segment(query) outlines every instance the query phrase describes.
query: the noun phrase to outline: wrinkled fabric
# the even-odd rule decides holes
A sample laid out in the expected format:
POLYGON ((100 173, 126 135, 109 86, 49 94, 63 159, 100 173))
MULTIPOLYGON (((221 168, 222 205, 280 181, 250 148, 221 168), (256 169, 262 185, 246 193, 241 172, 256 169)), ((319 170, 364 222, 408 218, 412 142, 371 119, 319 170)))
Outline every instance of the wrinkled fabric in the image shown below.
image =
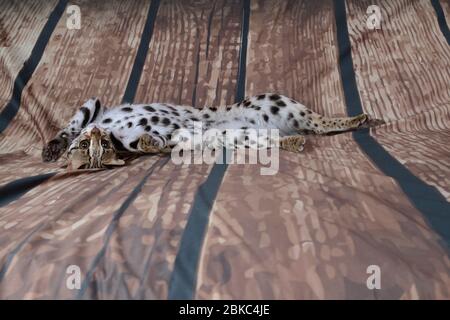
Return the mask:
MULTIPOLYGON (((130 86, 136 87, 134 102, 168 102, 199 107, 234 103, 239 89, 248 96, 266 92, 276 92, 289 96, 323 115, 346 116, 349 112, 339 48, 335 11, 340 1, 251 0, 248 9, 242 1, 171 1, 70 1, 81 9, 81 30, 67 29, 68 14, 63 12, 53 29, 47 25, 59 1, 0 1, 0 120, 15 97, 14 84, 34 53, 42 31, 51 28, 43 53, 19 97, 19 108, 0 135, 0 299, 173 299, 174 278, 184 280, 196 299, 450 299, 450 267, 448 239, 413 198, 419 199, 423 195, 408 193, 397 175, 389 175, 351 133, 320 137, 306 136, 307 144, 301 155, 280 151, 279 170, 275 175, 260 175, 261 164, 229 164, 222 177, 215 178, 214 164, 175 165, 168 157, 142 156, 115 170, 88 170, 65 172, 63 158, 55 163, 41 163, 40 150, 86 100, 95 95, 107 106, 120 104, 130 86), (367 287, 368 266, 379 266, 381 273, 381 289, 372 290, 367 287), (193 227, 195 239, 184 236, 188 225, 200 213, 206 220, 204 230, 193 227), (73 264, 81 271, 81 289, 71 288, 66 284, 73 264), (192 263, 194 274, 185 276, 181 251, 186 249, 192 263), (140 58, 139 49, 145 32, 152 32, 145 56, 140 58), (144 61, 139 78, 133 78, 133 68, 144 57, 144 61), (154 12, 153 29, 145 27, 154 12), (207 193, 211 181, 218 194, 207 193)), ((355 83, 364 113, 386 120, 384 125, 370 129, 369 137, 402 167, 439 195, 427 200, 441 210, 442 225, 450 225, 450 147, 450 48, 431 0, 372 1, 349 0, 345 2, 348 36, 355 83), (381 30, 369 30, 366 25, 368 6, 378 5, 382 13, 381 30)), ((450 2, 439 1, 446 23, 450 23, 450 2)))

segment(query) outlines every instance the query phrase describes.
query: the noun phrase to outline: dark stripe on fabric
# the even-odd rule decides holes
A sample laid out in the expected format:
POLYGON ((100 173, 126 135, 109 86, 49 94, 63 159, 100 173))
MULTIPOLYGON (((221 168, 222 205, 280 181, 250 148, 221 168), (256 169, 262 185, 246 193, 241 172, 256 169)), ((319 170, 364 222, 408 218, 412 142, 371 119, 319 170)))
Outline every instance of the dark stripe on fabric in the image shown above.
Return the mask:
POLYGON ((103 245, 101 249, 97 254, 87 272, 83 282, 79 291, 76 297, 78 299, 82 299, 92 279, 93 274, 97 266, 105 254, 109 244, 109 242, 113 233, 116 229, 120 219, 125 212, 128 208, 134 201, 142 190, 143 186, 147 182, 148 178, 152 175, 157 165, 160 164, 159 168, 161 168, 170 160, 170 156, 165 158, 161 158, 157 161, 150 167, 145 175, 136 187, 132 191, 125 200, 120 207, 113 215, 113 217, 106 230, 104 236, 104 240, 103 245))
POLYGON ((83 120, 81 126, 83 128, 89 123, 90 117, 90 113, 89 109, 85 107, 81 107, 80 110, 83 114, 83 120))
POLYGON ((444 12, 439 0, 431 0, 431 3, 435 11, 440 29, 442 33, 446 39, 447 42, 450 46, 450 32, 448 24, 447 24, 444 12))
MULTIPOLYGON (((414 206, 422 213, 436 233, 440 235, 443 241, 443 245, 449 248, 450 244, 450 205, 438 190, 422 181, 413 174, 396 159, 387 152, 370 134, 369 128, 353 132, 353 137, 358 145, 381 171, 388 176, 392 177, 398 184, 414 206)), ((334 5, 334 10, 337 29, 337 38, 339 50, 339 60, 341 80, 342 81, 348 114, 354 116, 363 112, 362 106, 357 86, 351 53, 351 45, 347 25, 345 0, 335 0, 334 5)))
POLYGON ((147 17, 139 46, 134 63, 128 82, 124 95, 122 102, 125 103, 132 103, 134 100, 145 62, 153 32, 154 25, 159 7, 160 3, 160 0, 152 0, 148 12, 147 17))
MULTIPOLYGON (((231 152, 223 149, 223 164, 214 164, 214 165, 206 181, 200 185, 196 194, 182 238, 175 262, 169 285, 168 299, 193 299, 195 294, 197 279, 198 266, 202 247, 209 220, 212 207, 214 203, 228 165, 226 164, 231 152)), ((238 77, 235 102, 243 100, 245 92, 246 62, 250 11, 250 0, 243 1, 241 40, 238 77)))
POLYGON ((13 201, 19 198, 33 188, 38 185, 46 181, 50 178, 56 174, 56 172, 52 172, 46 174, 38 175, 15 180, 4 185, 0 187, 0 207, 6 206, 13 201))
MULTIPOLYGON (((19 179, 0 187, 0 207, 6 206, 13 201, 19 198, 24 194, 36 186, 46 181, 55 175, 57 173, 49 173, 45 174, 19 179)), ((34 234, 43 228, 43 224, 41 224, 31 232, 11 251, 10 251, 6 257, 5 263, 1 266, 0 271, 0 283, 6 274, 13 259, 16 255, 21 249, 29 240, 34 234)))
POLYGON ((44 223, 40 224, 31 231, 13 250, 9 252, 6 258, 5 262, 0 269, 0 282, 3 280, 14 258, 17 254, 22 248, 22 247, 30 241, 31 237, 44 228, 47 225, 44 223))
POLYGON ((37 40, 28 60, 26 60, 22 68, 19 72, 14 82, 12 96, 10 100, 0 114, 0 134, 7 128, 19 111, 22 94, 24 89, 38 65, 52 33, 54 31, 57 24, 64 12, 68 0, 60 0, 50 15, 37 40))
POLYGON ((198 82, 199 72, 200 53, 200 42, 198 39, 198 43, 196 49, 197 50, 196 57, 196 64, 194 80, 194 86, 192 98, 192 102, 191 103, 194 108, 196 105, 196 99, 198 82))

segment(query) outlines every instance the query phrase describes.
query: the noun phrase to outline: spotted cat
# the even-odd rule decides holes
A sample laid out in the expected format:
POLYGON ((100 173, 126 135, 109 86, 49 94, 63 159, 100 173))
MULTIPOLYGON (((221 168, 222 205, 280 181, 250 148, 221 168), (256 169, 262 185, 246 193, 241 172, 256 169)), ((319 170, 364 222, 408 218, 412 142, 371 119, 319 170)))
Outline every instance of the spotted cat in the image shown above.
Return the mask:
POLYGON ((305 140, 304 135, 309 133, 318 134, 326 134, 346 131, 381 122, 377 120, 370 120, 366 114, 350 117, 330 118, 311 111, 299 102, 279 94, 267 93, 247 98, 241 102, 232 105, 199 109, 189 106, 182 106, 163 103, 139 104, 127 104, 107 109, 103 107, 98 99, 94 98, 89 100, 80 108, 69 122, 44 148, 42 154, 43 161, 56 161, 67 150, 69 165, 72 169, 87 168, 100 168, 124 164, 124 161, 118 158, 118 152, 147 153, 159 153, 169 152, 180 140, 176 133, 182 130, 194 131, 196 123, 201 123, 203 131, 214 129, 224 132, 231 129, 241 129, 239 137, 247 141, 246 131, 253 129, 278 129, 280 137, 278 145, 281 149, 296 152, 302 151, 305 140))

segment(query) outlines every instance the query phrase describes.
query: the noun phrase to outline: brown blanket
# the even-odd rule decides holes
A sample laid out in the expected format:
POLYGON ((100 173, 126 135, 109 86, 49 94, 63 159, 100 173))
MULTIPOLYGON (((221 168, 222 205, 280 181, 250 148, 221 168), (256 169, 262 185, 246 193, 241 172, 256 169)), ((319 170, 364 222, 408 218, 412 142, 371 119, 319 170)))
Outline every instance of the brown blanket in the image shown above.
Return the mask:
POLYGON ((348 1, 226 0, 70 1, 81 9, 81 29, 68 29, 67 0, 0 1, 0 298, 53 299, 168 299, 185 298, 212 299, 450 299, 450 31, 450 4, 449 0, 348 1), (106 106, 127 102, 167 102, 197 106, 230 104, 247 96, 270 91, 288 95, 320 113, 339 116, 354 115, 362 111, 387 122, 375 129, 322 137, 308 137, 305 151, 299 155, 281 151, 279 172, 272 176, 260 176, 261 165, 175 165, 168 157, 143 156, 115 170, 65 172, 60 163, 42 164, 39 151, 85 100, 96 95, 106 106), (374 3, 381 9, 380 29, 369 29, 367 8, 374 3), (370 265, 380 270, 381 288, 369 289, 370 265), (80 288, 67 286, 73 264, 80 270, 80 288))

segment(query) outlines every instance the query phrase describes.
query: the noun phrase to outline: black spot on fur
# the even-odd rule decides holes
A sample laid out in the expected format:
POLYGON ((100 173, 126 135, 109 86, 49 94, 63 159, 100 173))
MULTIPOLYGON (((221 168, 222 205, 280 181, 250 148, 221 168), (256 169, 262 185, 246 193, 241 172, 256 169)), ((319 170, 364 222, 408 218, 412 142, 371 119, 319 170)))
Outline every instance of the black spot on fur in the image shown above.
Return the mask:
POLYGON ((181 115, 176 111, 173 111, 172 114, 178 117, 179 116, 181 115))
POLYGON ((269 117, 265 114, 263 116, 264 121, 268 122, 269 117))
POLYGON ((293 122, 293 124, 295 128, 299 128, 299 124, 297 120, 294 119, 293 122))
POLYGON ((288 120, 292 119, 294 117, 293 114, 294 113, 289 113, 288 116, 288 120))
POLYGON ((232 108, 228 106, 226 109, 226 111, 230 111, 232 108))
POLYGON ((210 118, 209 114, 205 114, 204 113, 203 118, 206 119, 210 118))
POLYGON ((149 125, 148 124, 145 128, 145 131, 149 132, 151 130, 151 126, 149 125))
POLYGON ((143 126, 147 125, 148 121, 146 118, 142 118, 142 120, 141 118, 138 124, 139 126, 143 126))
POLYGON ((107 118, 103 120, 102 123, 106 123, 105 124, 113 122, 112 121, 112 119, 111 118, 107 118))
POLYGON ((273 94, 270 96, 270 100, 271 100, 275 101, 280 99, 281 97, 277 94, 273 94))
POLYGON ((159 117, 157 116, 152 116, 151 118, 151 122, 156 123, 160 122, 159 121, 159 117))
POLYGON ((243 103, 245 107, 249 107, 251 104, 251 102, 247 100, 245 101, 243 102, 245 103, 243 103))
POLYGON ((318 127, 318 124, 316 123, 313 125, 316 127, 318 127))
POLYGON ((199 121, 199 119, 195 117, 191 117, 191 120, 194 121, 199 121))
POLYGON ((99 100, 96 100, 95 104, 95 108, 93 116, 91 122, 95 121, 97 117, 101 107, 100 102, 99 100))
POLYGON ((266 95, 265 97, 265 94, 260 94, 262 95, 258 95, 257 100, 261 100, 265 99, 266 95))
POLYGON ((116 150, 121 151, 127 151, 127 149, 123 146, 122 142, 115 137, 113 133, 111 133, 110 136, 111 141, 113 144, 116 150))
POLYGON ((131 112, 133 109, 130 107, 123 107, 121 110, 125 112, 131 112))
POLYGON ((255 122, 252 118, 249 122, 252 124, 255 124, 255 122))
POLYGON ((290 102, 294 104, 298 104, 296 103, 298 102, 292 99, 290 99, 290 102))
POLYGON ((139 139, 138 139, 134 141, 129 144, 131 148, 136 149, 137 149, 138 145, 139 139))
POLYGON ((127 125, 128 128, 131 128, 132 127, 132 123, 130 122, 128 122, 127 125))
POLYGON ((88 124, 90 117, 90 113, 89 109, 85 107, 81 107, 80 110, 83 114, 83 120, 81 126, 83 128, 88 124))
POLYGON ((262 109, 261 108, 260 106, 255 106, 254 109, 258 111, 262 109))
POLYGON ((307 111, 308 114, 312 114, 312 111, 310 110, 307 111))
POLYGON ((305 116, 305 112, 301 111, 300 114, 303 118, 305 116))
POLYGON ((151 132, 154 133, 152 134, 159 135, 159 132, 155 130, 151 132))
POLYGON ((270 110, 271 110, 271 113, 275 115, 278 114, 279 110, 279 108, 275 106, 272 106, 270 110))
POLYGON ((285 107, 286 105, 286 103, 285 102, 280 100, 281 101, 277 101, 277 106, 281 107, 285 107))
POLYGON ((215 107, 211 107, 208 109, 214 112, 218 111, 217 110, 217 108, 215 107))
POLYGON ((174 123, 172 124, 175 130, 179 129, 181 127, 176 123, 174 123))
POLYGON ((169 114, 170 113, 166 110, 162 109, 160 111, 165 114, 169 114))
POLYGON ((170 125, 171 122, 169 118, 163 118, 162 123, 167 126, 170 125))
POLYGON ((151 106, 144 106, 144 109, 150 112, 155 112, 156 110, 151 106))

